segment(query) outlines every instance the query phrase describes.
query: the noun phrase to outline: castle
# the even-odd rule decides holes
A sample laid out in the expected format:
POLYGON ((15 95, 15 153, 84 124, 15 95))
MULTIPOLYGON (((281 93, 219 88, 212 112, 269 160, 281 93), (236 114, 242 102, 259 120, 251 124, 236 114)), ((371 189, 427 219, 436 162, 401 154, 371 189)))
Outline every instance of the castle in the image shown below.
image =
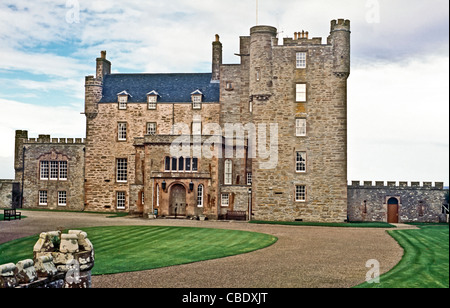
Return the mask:
POLYGON ((347 80, 350 74, 350 20, 332 20, 330 34, 324 44, 322 38, 310 38, 307 31, 296 32, 293 37, 279 41, 276 27, 256 26, 250 29, 250 36, 240 36, 240 64, 222 64, 222 44, 218 35, 212 45, 212 73, 174 74, 111 74, 111 64, 104 51, 96 61, 96 75, 85 77, 85 94, 86 139, 53 139, 46 134, 29 140, 27 131, 16 131, 15 165, 16 177, 13 186, 12 202, 25 208, 65 208, 73 210, 134 213, 149 217, 177 217, 219 219, 233 217, 257 220, 343 222, 349 219, 361 221, 436 221, 441 213, 444 196, 443 183, 408 186, 404 183, 373 184, 355 182, 349 187, 347 180, 347 80), (23 198, 16 198, 23 190, 23 198))

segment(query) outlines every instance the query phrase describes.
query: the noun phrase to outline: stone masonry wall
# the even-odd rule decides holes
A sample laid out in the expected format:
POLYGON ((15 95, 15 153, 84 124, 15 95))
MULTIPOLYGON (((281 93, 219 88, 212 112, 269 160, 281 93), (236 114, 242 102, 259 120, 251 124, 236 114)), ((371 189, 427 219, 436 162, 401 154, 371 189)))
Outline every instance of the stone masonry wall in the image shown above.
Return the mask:
POLYGON ((418 182, 412 182, 410 186, 407 182, 400 182, 398 186, 396 182, 378 182, 376 182, 374 186, 372 181, 367 181, 362 185, 359 181, 354 181, 348 188, 348 215, 350 221, 373 221, 388 222, 387 206, 389 199, 396 198, 399 204, 399 222, 403 223, 408 222, 439 222, 443 204, 445 191, 443 188, 443 183, 437 183, 433 186, 431 182, 426 182, 422 185, 418 182))
MULTIPOLYGON (((85 146, 82 138, 52 138, 48 135, 40 135, 39 138, 19 139, 16 138, 16 143, 19 143, 20 155, 16 155, 21 161, 16 163, 18 167, 23 167, 22 155, 25 147, 25 171, 23 193, 23 208, 38 208, 59 209, 80 210, 84 210, 84 152, 85 146), (41 179, 40 171, 41 165, 41 161, 56 162, 67 162, 67 179, 63 179, 59 178, 59 168, 57 179, 41 179), (47 191, 47 204, 42 204, 39 199, 39 191, 47 191), (66 204, 62 205, 58 199, 59 192, 66 192, 66 204)), ((16 168, 16 180, 21 182, 22 168, 16 168)))

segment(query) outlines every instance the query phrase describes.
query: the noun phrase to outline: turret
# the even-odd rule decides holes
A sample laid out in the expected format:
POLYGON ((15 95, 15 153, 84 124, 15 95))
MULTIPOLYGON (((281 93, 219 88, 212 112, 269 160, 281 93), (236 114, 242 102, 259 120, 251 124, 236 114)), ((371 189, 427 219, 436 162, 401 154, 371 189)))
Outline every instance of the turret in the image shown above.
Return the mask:
POLYGON ((350 33, 351 35, 350 26, 350 20, 338 19, 340 20, 331 20, 331 31, 329 39, 329 43, 333 45, 334 61, 334 73, 340 74, 344 74, 348 76, 350 73, 350 33))
POLYGON ((270 26, 256 26, 250 29, 251 36, 250 43, 250 95, 270 95, 272 92, 272 51, 273 43, 277 35, 277 29, 270 26))

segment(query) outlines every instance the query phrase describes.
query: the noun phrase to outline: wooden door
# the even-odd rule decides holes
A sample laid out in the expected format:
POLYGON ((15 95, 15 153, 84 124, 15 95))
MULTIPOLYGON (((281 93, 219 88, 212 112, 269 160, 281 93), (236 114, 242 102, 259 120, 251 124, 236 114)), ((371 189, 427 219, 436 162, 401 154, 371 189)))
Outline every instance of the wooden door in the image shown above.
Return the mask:
POLYGON ((178 185, 174 185, 171 189, 170 196, 170 201, 169 210, 170 216, 185 216, 186 214, 186 190, 183 185, 177 184, 178 185))
POLYGON ((399 202, 397 198, 390 198, 388 202, 388 223, 399 223, 399 202))

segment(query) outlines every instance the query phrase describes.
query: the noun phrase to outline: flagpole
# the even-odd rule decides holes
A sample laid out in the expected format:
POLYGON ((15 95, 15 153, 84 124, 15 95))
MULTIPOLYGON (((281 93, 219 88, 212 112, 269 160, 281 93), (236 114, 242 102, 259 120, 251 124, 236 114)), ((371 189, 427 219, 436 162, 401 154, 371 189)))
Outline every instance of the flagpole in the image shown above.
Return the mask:
POLYGON ((256 25, 258 25, 258 0, 256 0, 256 25))

